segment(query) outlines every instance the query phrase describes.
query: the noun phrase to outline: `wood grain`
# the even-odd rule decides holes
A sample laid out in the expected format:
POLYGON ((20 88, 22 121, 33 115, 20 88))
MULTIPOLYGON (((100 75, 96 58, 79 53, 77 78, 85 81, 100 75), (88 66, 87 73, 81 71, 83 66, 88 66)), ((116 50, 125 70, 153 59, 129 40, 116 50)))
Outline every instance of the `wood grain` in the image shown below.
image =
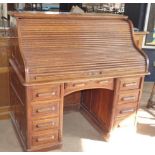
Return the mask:
MULTIPOLYGON (((20 14, 12 13, 17 18, 19 42, 20 51, 26 68, 25 78, 26 82, 45 81, 53 80, 54 81, 62 80, 64 81, 69 79, 78 78, 99 77, 103 75, 107 77, 112 76, 123 76, 126 71, 130 74, 139 73, 143 73, 147 72, 146 68, 142 67, 147 64, 147 58, 139 54, 139 53, 134 46, 134 43, 132 39, 130 22, 125 18, 121 16, 98 16, 92 15, 78 16, 67 14, 65 20, 63 14, 49 15, 44 14, 45 18, 41 20, 43 14, 34 15, 35 20, 30 18, 30 14, 22 13, 24 14, 20 14), (111 53, 114 53, 113 57, 111 57, 111 53), (51 20, 52 16, 54 20, 51 20), (72 52, 72 51, 74 51, 74 56, 72 52), (117 67, 117 73, 115 71, 117 67), (77 18, 75 21, 75 17, 77 18)), ((20 60, 18 57, 18 61, 20 60)))
MULTIPOLYGON (((13 123, 20 138, 22 144, 25 151, 35 151, 48 149, 62 144, 63 134, 63 119, 64 107, 69 107, 68 104, 80 106, 80 109, 91 122, 100 128, 102 136, 107 140, 116 126, 131 115, 136 115, 138 108, 144 79, 144 75, 148 74, 148 58, 135 44, 133 35, 132 24, 125 16, 111 15, 99 15, 91 14, 77 15, 68 13, 62 14, 50 14, 38 12, 37 13, 25 12, 20 13, 14 12, 11 15, 11 34, 14 35, 12 52, 10 60, 10 82, 11 102, 13 109, 11 116, 13 123), (81 100, 79 91, 81 93, 81 100), (69 94, 75 94, 72 96, 69 94)), ((135 121, 136 117, 132 119, 135 121)))

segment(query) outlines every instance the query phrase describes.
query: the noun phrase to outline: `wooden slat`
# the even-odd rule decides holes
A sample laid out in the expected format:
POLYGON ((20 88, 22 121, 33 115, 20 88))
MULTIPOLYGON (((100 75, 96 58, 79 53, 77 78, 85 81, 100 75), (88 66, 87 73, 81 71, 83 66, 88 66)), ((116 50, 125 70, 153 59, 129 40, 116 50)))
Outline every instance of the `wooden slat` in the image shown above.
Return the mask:
MULTIPOLYGON (((18 29, 18 34, 20 51, 26 66, 25 65, 27 73, 25 79, 27 82, 31 82, 32 78, 29 77, 34 77, 41 76, 44 82, 44 75, 46 81, 48 74, 51 79, 51 81, 56 79, 60 80, 67 79, 67 77, 85 77, 90 72, 90 77, 92 71, 103 72, 107 76, 117 76, 125 74, 136 73, 145 74, 147 62, 145 57, 136 49, 132 37, 132 33, 131 26, 126 17, 121 16, 103 15, 103 16, 84 14, 86 15, 76 15, 66 14, 65 16, 61 14, 55 14, 48 15, 44 14, 45 19, 42 14, 34 15, 34 17, 28 13, 16 14, 18 13, 13 13, 12 15, 17 17, 18 29), (84 74, 84 72, 88 72, 86 75, 77 75, 77 72, 84 74), (113 72, 117 70, 117 73, 113 72)), ((16 60, 19 62, 20 57, 16 60)))

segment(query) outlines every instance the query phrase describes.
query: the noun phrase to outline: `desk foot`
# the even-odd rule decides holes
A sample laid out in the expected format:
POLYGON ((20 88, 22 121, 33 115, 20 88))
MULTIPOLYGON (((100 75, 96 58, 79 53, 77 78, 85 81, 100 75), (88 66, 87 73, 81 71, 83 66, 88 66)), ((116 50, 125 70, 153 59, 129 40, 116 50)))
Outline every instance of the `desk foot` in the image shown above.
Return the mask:
POLYGON ((110 141, 111 133, 103 133, 102 137, 104 141, 109 142, 110 141))

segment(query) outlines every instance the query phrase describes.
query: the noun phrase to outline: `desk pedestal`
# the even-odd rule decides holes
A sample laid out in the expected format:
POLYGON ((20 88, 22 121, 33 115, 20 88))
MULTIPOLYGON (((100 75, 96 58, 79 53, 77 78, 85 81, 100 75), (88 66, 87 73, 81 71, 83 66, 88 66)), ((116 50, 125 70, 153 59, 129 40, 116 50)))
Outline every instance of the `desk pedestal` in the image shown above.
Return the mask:
POLYGON ((63 129, 63 119, 64 99, 68 94, 82 90, 81 96, 80 111, 101 133, 103 140, 108 140, 112 136, 111 134, 114 129, 123 124, 128 120, 132 125, 136 125, 136 115, 142 90, 143 78, 139 76, 135 77, 127 77, 106 79, 92 80, 64 83, 47 84, 33 85, 23 86, 20 82, 16 73, 12 67, 10 75, 10 82, 11 104, 13 108, 13 111, 11 115, 12 121, 15 127, 18 134, 19 139, 22 144, 25 151, 32 151, 45 150, 61 146, 63 137, 62 133, 63 129))

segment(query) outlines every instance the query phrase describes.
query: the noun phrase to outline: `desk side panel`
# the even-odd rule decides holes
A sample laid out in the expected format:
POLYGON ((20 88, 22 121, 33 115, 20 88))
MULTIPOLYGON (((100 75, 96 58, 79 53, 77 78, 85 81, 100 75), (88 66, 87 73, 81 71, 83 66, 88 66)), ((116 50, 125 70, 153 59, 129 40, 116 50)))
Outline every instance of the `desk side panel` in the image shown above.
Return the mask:
POLYGON ((26 148, 27 144, 27 113, 26 96, 26 88, 21 84, 19 79, 16 73, 12 67, 11 66, 10 73, 10 103, 12 108, 11 115, 12 121, 15 128, 17 132, 17 134, 24 149, 26 148))
POLYGON ((24 79, 26 79, 26 67, 24 59, 21 48, 20 43, 19 28, 18 23, 18 19, 17 19, 14 17, 10 17, 10 35, 12 38, 10 41, 11 46, 12 44, 11 49, 11 59, 13 59, 15 64, 23 78, 24 79))

